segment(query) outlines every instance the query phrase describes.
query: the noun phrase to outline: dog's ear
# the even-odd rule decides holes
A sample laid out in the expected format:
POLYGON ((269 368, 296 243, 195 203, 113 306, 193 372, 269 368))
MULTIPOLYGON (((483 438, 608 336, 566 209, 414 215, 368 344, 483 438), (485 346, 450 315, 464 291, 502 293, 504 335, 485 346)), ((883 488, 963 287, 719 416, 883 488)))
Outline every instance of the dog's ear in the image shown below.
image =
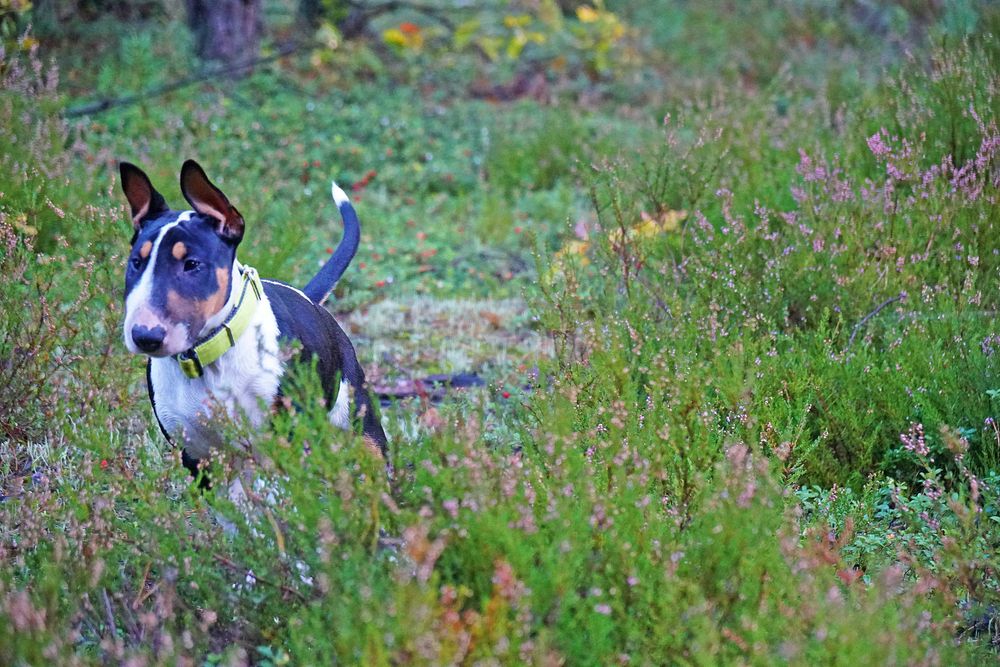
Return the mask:
POLYGON ((162 195, 155 190, 146 174, 141 169, 130 163, 124 161, 119 163, 122 188, 131 208, 132 220, 134 229, 138 231, 146 220, 168 210, 168 207, 162 195))
POLYGON ((204 171, 194 160, 186 160, 182 167, 180 179, 182 192, 185 198, 198 213, 211 217, 217 221, 216 231, 223 238, 237 244, 242 238, 244 230, 244 220, 236 208, 232 206, 225 194, 211 183, 204 171))

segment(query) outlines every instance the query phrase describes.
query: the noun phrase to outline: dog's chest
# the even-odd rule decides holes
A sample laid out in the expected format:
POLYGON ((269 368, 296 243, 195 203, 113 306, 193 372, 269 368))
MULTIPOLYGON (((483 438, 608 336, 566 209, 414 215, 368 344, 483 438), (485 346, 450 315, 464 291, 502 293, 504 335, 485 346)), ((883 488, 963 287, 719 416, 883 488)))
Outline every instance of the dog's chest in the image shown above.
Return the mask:
POLYGON ((196 459, 206 457, 211 449, 220 446, 224 439, 220 431, 227 420, 247 419, 252 427, 257 428, 265 421, 270 407, 277 395, 283 370, 279 349, 277 324, 267 301, 262 301, 251 325, 233 348, 205 370, 203 377, 187 378, 174 358, 154 358, 150 360, 150 385, 155 413, 165 431, 176 441, 182 443, 188 454, 196 459))

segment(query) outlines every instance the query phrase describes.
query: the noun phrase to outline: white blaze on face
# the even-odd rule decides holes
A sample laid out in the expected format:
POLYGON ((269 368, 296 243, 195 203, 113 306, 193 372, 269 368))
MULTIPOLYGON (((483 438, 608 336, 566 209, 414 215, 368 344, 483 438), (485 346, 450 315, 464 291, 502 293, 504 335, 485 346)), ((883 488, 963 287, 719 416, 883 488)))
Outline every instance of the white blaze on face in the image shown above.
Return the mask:
POLYGON ((151 304, 154 269, 159 256, 159 249, 163 238, 168 231, 179 224, 189 219, 194 211, 186 211, 175 220, 162 228, 153 242, 148 260, 138 281, 128 295, 125 302, 125 317, 123 327, 124 343, 131 353, 144 354, 134 343, 131 333, 134 326, 141 325, 148 328, 163 327, 167 333, 160 351, 153 356, 166 356, 179 353, 187 349, 188 333, 187 326, 182 323, 170 323, 151 304))

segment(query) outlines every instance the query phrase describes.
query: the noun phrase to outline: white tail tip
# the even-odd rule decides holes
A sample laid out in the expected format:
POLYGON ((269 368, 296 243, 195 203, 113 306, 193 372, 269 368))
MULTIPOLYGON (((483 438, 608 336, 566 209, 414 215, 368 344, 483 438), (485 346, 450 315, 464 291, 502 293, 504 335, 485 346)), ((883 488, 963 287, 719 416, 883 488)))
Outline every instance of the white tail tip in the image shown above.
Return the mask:
POLYGON ((338 207, 350 203, 348 196, 333 180, 332 183, 332 196, 338 207))

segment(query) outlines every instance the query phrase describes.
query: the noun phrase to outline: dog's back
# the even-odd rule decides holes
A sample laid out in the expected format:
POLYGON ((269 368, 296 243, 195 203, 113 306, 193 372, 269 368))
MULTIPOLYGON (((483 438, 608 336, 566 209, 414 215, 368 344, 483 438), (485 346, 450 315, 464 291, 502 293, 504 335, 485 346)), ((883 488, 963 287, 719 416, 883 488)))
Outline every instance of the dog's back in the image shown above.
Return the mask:
MULTIPOLYGON (((347 397, 341 398, 341 391, 352 392, 353 417, 361 417, 363 433, 372 440, 385 456, 387 440, 367 390, 364 372, 358 360, 353 346, 346 334, 328 311, 316 303, 305 293, 278 281, 264 280, 264 291, 268 298, 282 338, 290 342, 297 341, 301 346, 298 363, 311 364, 314 359, 324 393, 331 408, 331 417, 335 422, 344 417, 334 413, 347 397)), ((337 424, 346 427, 345 423, 337 424)))

